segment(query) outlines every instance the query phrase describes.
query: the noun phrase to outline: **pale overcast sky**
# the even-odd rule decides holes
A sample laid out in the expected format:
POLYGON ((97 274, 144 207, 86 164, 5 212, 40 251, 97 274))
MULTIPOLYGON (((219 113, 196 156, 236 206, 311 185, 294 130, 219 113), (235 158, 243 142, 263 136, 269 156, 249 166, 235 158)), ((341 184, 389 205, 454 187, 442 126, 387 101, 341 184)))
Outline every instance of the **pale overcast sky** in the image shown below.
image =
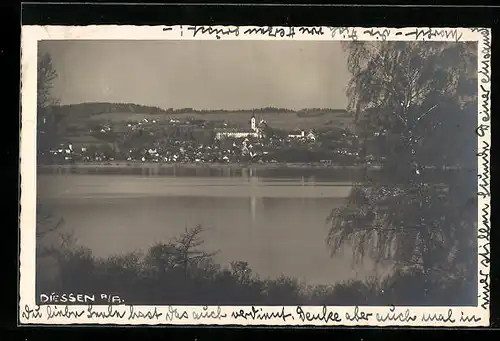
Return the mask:
POLYGON ((346 57, 338 42, 264 41, 103 41, 44 41, 39 44, 40 51, 50 53, 59 76, 54 84, 53 95, 60 99, 60 104, 70 104, 86 102, 127 102, 169 108, 226 109, 247 109, 272 106, 294 109, 317 107, 326 108, 345 108, 347 104, 345 90, 349 77, 346 64, 346 57))

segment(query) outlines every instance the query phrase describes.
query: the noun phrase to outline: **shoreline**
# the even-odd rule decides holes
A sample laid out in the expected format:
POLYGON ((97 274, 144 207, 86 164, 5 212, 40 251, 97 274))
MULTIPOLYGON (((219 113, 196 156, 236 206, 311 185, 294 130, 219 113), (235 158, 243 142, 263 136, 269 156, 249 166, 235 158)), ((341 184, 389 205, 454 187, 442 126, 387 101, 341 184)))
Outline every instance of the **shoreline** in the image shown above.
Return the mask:
MULTIPOLYGON (((149 171, 156 172, 173 171, 173 172, 186 170, 207 171, 254 171, 296 171, 300 170, 305 171, 345 171, 356 172, 366 170, 373 172, 379 172, 383 167, 379 165, 344 165, 321 163, 223 163, 219 164, 213 163, 180 163, 128 161, 114 161, 112 162, 79 162, 72 164, 45 164, 37 165, 37 172, 70 171, 91 171, 95 172, 136 171, 149 171)), ((430 166, 425 169, 432 172, 452 172, 471 171, 460 167, 434 167, 430 166)))
MULTIPOLYGON (((200 168, 209 169, 326 169, 349 170, 361 170, 366 166, 354 165, 347 166, 316 163, 310 164, 288 163, 269 163, 263 164, 259 163, 251 164, 229 163, 225 164, 205 163, 169 163, 137 162, 115 161, 113 162, 91 162, 68 164, 47 164, 37 165, 38 170, 74 169, 129 169, 133 168, 140 169, 148 169, 155 168, 170 169, 175 168, 179 169, 183 168, 192 169, 200 168)), ((381 167, 373 166, 369 166, 369 170, 377 170, 381 167)))

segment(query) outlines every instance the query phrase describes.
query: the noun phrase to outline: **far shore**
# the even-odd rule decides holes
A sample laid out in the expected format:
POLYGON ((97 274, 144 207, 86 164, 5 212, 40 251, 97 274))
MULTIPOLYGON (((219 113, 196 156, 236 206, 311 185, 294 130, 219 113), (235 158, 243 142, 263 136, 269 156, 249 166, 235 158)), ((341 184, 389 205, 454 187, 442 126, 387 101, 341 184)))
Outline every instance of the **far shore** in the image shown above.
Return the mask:
MULTIPOLYGON (((198 163, 194 162, 186 163, 152 162, 133 161, 111 161, 107 162, 78 162, 71 164, 40 164, 36 166, 38 170, 76 169, 175 169, 237 169, 260 169, 264 170, 269 169, 322 169, 345 170, 360 170, 367 169, 371 171, 377 171, 381 169, 381 166, 376 164, 368 165, 361 164, 349 165, 341 165, 329 163, 233 163, 198 163)), ((463 168, 454 166, 440 167, 427 166, 426 169, 433 170, 455 171, 460 170, 468 170, 463 168)))
MULTIPOLYGON (((38 169, 48 170, 55 169, 85 169, 91 168, 95 169, 144 168, 207 168, 218 169, 222 168, 227 169, 240 169, 244 168, 261 169, 279 169, 288 168, 299 169, 318 168, 341 169, 348 169, 353 170, 362 169, 366 166, 360 165, 338 165, 323 163, 219 163, 179 163, 145 162, 115 161, 110 162, 79 162, 71 164, 57 164, 37 165, 38 169)), ((376 170, 380 168, 376 166, 369 166, 369 169, 376 170)))

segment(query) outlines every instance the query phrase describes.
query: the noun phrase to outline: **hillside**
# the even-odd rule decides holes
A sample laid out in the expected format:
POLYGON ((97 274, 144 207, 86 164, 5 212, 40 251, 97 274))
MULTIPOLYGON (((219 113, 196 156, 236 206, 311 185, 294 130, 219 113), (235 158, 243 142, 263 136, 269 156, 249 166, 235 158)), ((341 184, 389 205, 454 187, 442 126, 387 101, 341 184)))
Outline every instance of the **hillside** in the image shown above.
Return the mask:
POLYGON ((66 105, 61 105, 51 106, 50 108, 54 114, 58 115, 71 116, 71 118, 88 118, 94 115, 106 113, 124 112, 131 113, 151 113, 153 114, 166 113, 166 110, 157 107, 147 106, 130 103, 101 103, 97 102, 95 103, 86 103, 66 105))
POLYGON ((260 119, 266 120, 272 126, 284 129, 294 129, 298 127, 305 129, 310 129, 328 126, 342 127, 350 124, 352 116, 343 109, 308 108, 296 111, 288 109, 270 107, 253 109, 229 110, 198 110, 190 108, 176 109, 166 109, 129 103, 83 103, 78 104, 55 106, 51 107, 52 112, 60 119, 67 124, 76 125, 89 121, 118 123, 122 122, 139 121, 146 119, 160 121, 164 120, 177 119, 183 120, 194 119, 213 121, 227 121, 232 123, 244 125, 248 124, 249 117, 253 112, 260 119))

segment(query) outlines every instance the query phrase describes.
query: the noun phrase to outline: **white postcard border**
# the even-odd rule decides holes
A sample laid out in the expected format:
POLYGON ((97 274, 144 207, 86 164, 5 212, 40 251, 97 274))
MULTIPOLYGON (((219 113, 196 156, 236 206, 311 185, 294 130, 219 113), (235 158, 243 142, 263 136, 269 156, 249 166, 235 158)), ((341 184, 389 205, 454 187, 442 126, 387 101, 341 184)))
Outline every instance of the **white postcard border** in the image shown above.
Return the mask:
POLYGON ((261 27, 215 26, 143 26, 91 25, 87 26, 22 26, 21 77, 21 133, 20 148, 21 182, 20 243, 19 324, 102 324, 147 325, 171 324, 176 325, 257 325, 280 326, 446 326, 489 326, 490 222, 490 201, 489 148, 491 139, 490 118, 491 30, 486 28, 411 28, 311 27, 261 27), (270 40, 311 40, 334 41, 350 40, 393 41, 478 41, 478 111, 478 127, 471 127, 471 132, 478 134, 478 264, 478 307, 305 307, 295 306, 273 307, 249 307, 223 306, 219 307, 185 306, 35 306, 35 291, 36 161, 36 106, 37 44, 39 40, 270 40), (316 315, 314 321, 307 321, 307 314, 316 315), (362 313, 369 317, 362 319, 354 319, 362 313), (237 317, 241 312, 247 313, 246 318, 237 317), (59 310, 63 314, 54 314, 59 310))

